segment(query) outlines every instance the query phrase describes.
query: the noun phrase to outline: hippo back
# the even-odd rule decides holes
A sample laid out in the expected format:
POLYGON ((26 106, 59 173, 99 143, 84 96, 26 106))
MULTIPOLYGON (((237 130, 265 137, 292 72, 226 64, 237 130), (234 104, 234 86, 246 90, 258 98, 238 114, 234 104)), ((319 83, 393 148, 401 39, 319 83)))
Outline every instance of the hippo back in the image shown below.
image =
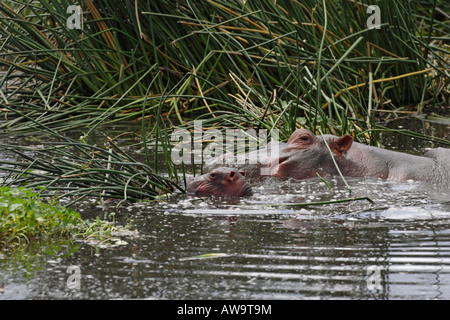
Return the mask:
POLYGON ((433 158, 431 159, 435 160, 436 166, 435 172, 432 174, 436 176, 434 181, 442 182, 438 184, 450 189, 450 149, 440 147, 438 148, 427 151, 424 155, 424 157, 433 158))

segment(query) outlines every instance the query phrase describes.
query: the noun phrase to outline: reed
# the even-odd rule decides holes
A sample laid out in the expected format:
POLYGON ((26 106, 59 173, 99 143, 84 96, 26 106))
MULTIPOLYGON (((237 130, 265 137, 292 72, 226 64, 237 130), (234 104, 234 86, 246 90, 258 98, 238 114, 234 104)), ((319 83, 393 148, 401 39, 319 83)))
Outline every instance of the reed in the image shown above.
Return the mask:
POLYGON ((135 160, 116 145, 112 139, 108 138, 110 148, 103 148, 85 143, 75 141, 66 137, 59 142, 44 142, 40 145, 31 147, 6 144, 0 144, 2 150, 16 155, 16 160, 0 159, 0 169, 8 174, 2 178, 7 186, 25 185, 29 188, 44 188, 45 192, 39 195, 43 197, 62 198, 71 199, 66 206, 70 206, 76 202, 88 196, 101 198, 101 200, 120 199, 119 206, 122 201, 137 201, 158 199, 163 194, 169 194, 176 190, 184 190, 171 180, 156 174, 150 166, 135 160))
POLYGON ((178 187, 178 168, 171 163, 169 133, 178 125, 192 129, 193 121, 201 119, 210 127, 227 128, 279 129, 281 139, 286 139, 298 126, 306 127, 316 133, 351 134, 356 140, 375 144, 380 112, 412 109, 421 111, 429 105, 448 104, 448 22, 449 2, 443 0, 406 2, 386 0, 374 1, 330 0, 326 1, 250 0, 163 1, 42 0, 38 1, 0 1, 0 65, 3 69, 0 84, 1 117, 0 130, 3 136, 25 132, 43 133, 58 137, 63 146, 51 146, 43 150, 33 150, 40 157, 27 159, 22 148, 3 145, 5 149, 18 152, 26 161, 15 165, 16 182, 32 181, 33 186, 43 182, 51 190, 52 183, 67 183, 69 195, 76 181, 83 194, 110 192, 110 196, 134 199, 169 192, 178 187), (88 135, 104 124, 138 119, 142 124, 142 143, 146 152, 146 162, 142 166, 114 148, 106 150, 62 138, 61 132, 82 128, 88 135), (380 7, 381 29, 368 29, 366 8, 373 3, 380 7), (74 3, 82 8, 81 29, 70 28, 67 23, 73 13, 67 13, 67 8, 74 3), (155 166, 157 150, 164 152, 169 175, 163 179, 155 166), (61 154, 75 148, 74 159, 66 160, 61 154), (31 169, 37 168, 48 173, 45 178, 31 169), (143 191, 148 178, 150 187, 143 191))
MULTIPOLYGON (((6 70, 0 85, 4 102, 18 108, 47 125, 61 130, 82 126, 93 128, 102 123, 140 117, 144 108, 147 115, 155 114, 160 107, 165 120, 174 125, 184 124, 200 115, 207 114, 214 119, 225 110, 237 115, 235 124, 245 121, 251 126, 261 119, 271 127, 274 123, 290 132, 300 122, 311 129, 318 127, 324 132, 338 133, 355 131, 359 133, 377 120, 373 113, 380 109, 394 110, 405 105, 418 105, 422 108, 428 103, 442 101, 447 93, 448 78, 447 49, 443 44, 448 38, 448 25, 444 14, 449 8, 447 1, 405 3, 396 1, 377 1, 381 15, 381 29, 368 29, 366 8, 372 1, 264 1, 260 0, 240 1, 79 1, 82 11, 82 29, 71 29, 66 25, 70 16, 65 10, 75 2, 66 0, 50 1, 3 1, 0 6, 1 30, 0 62, 6 70)), ((26 129, 24 121, 2 123, 1 130, 26 129)))

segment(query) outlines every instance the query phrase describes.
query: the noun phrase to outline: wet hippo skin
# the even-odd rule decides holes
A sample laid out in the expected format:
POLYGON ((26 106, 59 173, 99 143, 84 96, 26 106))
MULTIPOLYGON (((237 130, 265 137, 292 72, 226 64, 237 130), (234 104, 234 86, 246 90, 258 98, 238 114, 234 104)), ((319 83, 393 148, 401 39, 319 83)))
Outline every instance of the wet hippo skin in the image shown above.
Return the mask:
POLYGON ((216 196, 239 197, 249 196, 253 194, 252 190, 245 178, 245 172, 236 170, 236 169, 225 167, 220 167, 211 170, 211 171, 203 175, 192 178, 188 182, 187 189, 188 193, 194 194, 198 196, 216 196))
MULTIPOLYGON (((450 149, 442 148, 433 149, 421 156, 408 154, 365 145, 360 143, 354 142, 352 137, 348 135, 338 136, 330 135, 316 136, 307 129, 297 129, 291 136, 286 144, 282 143, 277 144, 280 154, 260 158, 258 164, 232 165, 241 170, 245 170, 249 178, 261 177, 261 168, 265 168, 265 175, 285 178, 306 179, 320 176, 339 175, 331 155, 332 154, 339 168, 344 176, 359 177, 375 177, 384 179, 401 181, 414 180, 437 184, 448 187, 450 180, 450 149)), ((229 163, 226 158, 224 163, 229 163)))
POLYGON ((343 175, 357 177, 376 177, 396 181, 415 180, 444 184, 449 183, 450 169, 450 149, 439 148, 429 151, 423 156, 417 156, 365 145, 353 141, 352 137, 348 135, 339 137, 330 135, 316 136, 307 129, 298 129, 293 133, 277 159, 272 159, 272 163, 278 160, 271 168, 271 175, 281 177, 291 177, 297 179, 313 178, 317 173, 321 175, 334 175, 338 173, 325 142, 327 143, 343 175))

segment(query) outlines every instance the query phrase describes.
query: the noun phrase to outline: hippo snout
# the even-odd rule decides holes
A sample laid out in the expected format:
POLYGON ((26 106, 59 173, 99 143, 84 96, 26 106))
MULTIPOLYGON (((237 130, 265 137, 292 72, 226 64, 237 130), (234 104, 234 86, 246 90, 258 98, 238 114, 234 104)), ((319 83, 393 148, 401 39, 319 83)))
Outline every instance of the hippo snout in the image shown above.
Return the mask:
POLYGON ((237 170, 233 168, 222 167, 211 170, 209 173, 190 179, 187 186, 187 192, 199 196, 221 196, 238 197, 249 196, 253 194, 252 190, 245 178, 245 172, 237 170))

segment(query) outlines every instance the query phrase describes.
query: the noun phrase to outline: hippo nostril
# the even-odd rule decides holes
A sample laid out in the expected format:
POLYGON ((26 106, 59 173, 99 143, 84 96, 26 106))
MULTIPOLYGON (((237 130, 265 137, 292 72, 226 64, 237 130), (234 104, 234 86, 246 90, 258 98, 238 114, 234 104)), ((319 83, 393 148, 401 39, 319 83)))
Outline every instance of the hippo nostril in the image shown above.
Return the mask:
POLYGON ((233 182, 234 182, 237 177, 236 176, 236 171, 230 171, 227 176, 228 181, 233 182))
POLYGON ((279 163, 281 163, 289 159, 289 157, 287 156, 283 156, 285 157, 280 157, 279 159, 279 163))

